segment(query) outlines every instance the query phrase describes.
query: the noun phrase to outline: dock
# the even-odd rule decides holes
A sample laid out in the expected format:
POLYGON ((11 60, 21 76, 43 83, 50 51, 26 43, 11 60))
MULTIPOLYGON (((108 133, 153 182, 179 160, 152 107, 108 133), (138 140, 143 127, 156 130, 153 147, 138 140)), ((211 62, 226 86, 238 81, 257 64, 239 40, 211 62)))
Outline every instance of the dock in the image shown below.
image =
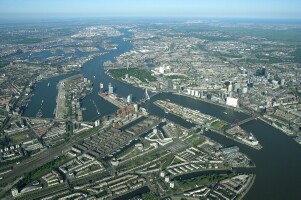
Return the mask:
POLYGON ((119 108, 121 108, 125 106, 125 102, 121 101, 117 101, 119 100, 113 98, 108 94, 109 95, 104 95, 99 93, 99 96, 105 100, 111 103, 119 108))

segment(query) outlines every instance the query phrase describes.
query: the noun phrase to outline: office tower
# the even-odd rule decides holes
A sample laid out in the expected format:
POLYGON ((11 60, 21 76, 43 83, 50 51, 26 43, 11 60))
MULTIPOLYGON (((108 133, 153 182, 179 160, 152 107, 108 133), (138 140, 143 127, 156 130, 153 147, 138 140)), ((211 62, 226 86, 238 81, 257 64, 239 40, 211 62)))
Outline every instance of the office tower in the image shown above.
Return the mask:
POLYGON ((109 83, 108 90, 108 94, 113 94, 114 90, 114 89, 111 83, 109 83))

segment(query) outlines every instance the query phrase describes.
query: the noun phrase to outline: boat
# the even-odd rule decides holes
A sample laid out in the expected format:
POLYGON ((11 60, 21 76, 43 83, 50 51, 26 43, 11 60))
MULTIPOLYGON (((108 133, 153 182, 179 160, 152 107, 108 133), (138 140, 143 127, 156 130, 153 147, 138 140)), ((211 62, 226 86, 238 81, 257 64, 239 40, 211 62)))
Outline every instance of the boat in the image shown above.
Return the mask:
POLYGON ((50 83, 48 83, 48 88, 50 85, 50 83))
POLYGON ((227 115, 227 112, 223 112, 223 113, 227 115))
POLYGON ((164 112, 167 114, 170 112, 166 111, 164 112))
POLYGON ((93 76, 94 78, 95 80, 95 76, 93 76))

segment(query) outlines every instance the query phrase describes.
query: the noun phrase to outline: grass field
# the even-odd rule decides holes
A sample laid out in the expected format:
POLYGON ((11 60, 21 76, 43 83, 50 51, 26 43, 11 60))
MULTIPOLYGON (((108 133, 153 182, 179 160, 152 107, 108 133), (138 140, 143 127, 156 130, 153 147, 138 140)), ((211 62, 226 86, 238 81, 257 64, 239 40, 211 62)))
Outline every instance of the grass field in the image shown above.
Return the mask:
POLYGON ((55 168, 56 168, 62 165, 70 160, 70 158, 66 156, 61 156, 52 161, 45 164, 33 170, 27 174, 24 174, 24 178, 16 184, 17 188, 21 188, 25 186, 29 183, 35 180, 37 180, 43 176, 49 173, 55 168))
POLYGON ((109 68, 108 73, 111 74, 114 78, 119 79, 125 78, 126 73, 127 74, 130 76, 132 76, 137 78, 141 81, 144 82, 148 82, 156 81, 156 78, 153 76, 152 75, 150 70, 146 69, 129 68, 128 70, 124 68, 120 68, 122 69, 110 69, 109 68))
POLYGON ((166 76, 167 78, 172 79, 186 79, 187 77, 183 75, 169 75, 171 76, 166 76))
POLYGON ((168 155, 164 157, 164 161, 162 162, 164 162, 161 167, 161 170, 165 170, 171 163, 174 158, 175 157, 171 154, 168 155))
POLYGON ((183 181, 179 181, 178 184, 182 189, 184 191, 185 191, 198 187, 205 185, 206 185, 218 182, 219 181, 225 179, 229 177, 228 175, 224 174, 216 175, 218 174, 211 174, 213 175, 204 176, 206 175, 202 176, 193 178, 184 180, 183 181))
POLYGON ((213 129, 224 130, 224 129, 227 124, 227 123, 224 122, 220 120, 216 121, 211 124, 211 126, 213 129))
POLYGON ((29 139, 29 137, 26 133, 22 132, 23 133, 20 133, 10 136, 11 142, 14 144, 19 144, 29 139))
POLYGON ((194 147, 198 147, 200 145, 205 142, 205 138, 201 136, 196 134, 195 132, 194 135, 187 139, 187 142, 190 142, 194 147))
POLYGON ((0 61, 0 68, 4 67, 10 64, 10 62, 2 61, 0 61))

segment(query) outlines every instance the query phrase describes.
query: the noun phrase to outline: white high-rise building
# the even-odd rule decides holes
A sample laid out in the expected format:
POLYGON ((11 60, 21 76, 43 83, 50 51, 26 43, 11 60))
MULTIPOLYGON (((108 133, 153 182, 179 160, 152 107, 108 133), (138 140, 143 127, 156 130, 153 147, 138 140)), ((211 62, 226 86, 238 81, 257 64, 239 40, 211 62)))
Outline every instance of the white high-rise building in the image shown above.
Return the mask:
POLYGON ((132 94, 129 94, 127 97, 127 103, 130 103, 131 105, 132 101, 132 94))
POLYGON ((279 85, 283 86, 285 83, 285 79, 281 79, 281 84, 279 85))
POLYGON ((248 88, 246 87, 245 87, 242 89, 242 93, 245 94, 248 92, 248 88))
POLYGON ((238 99, 237 98, 227 97, 226 101, 226 105, 228 105, 233 107, 237 107, 238 105, 238 99))
POLYGON ((169 183, 170 181, 170 177, 168 176, 165 177, 165 182, 169 183))
POLYGON ((109 83, 108 90, 108 94, 113 94, 114 90, 114 89, 111 83, 109 83))
POLYGON ((136 102, 134 105, 134 108, 135 112, 138 112, 139 108, 139 106, 136 102))
POLYGON ((103 92, 103 83, 100 83, 100 92, 103 92))
POLYGON ((228 87, 228 92, 231 92, 232 90, 232 83, 230 83, 230 85, 228 87))
POLYGON ((195 90, 192 89, 190 95, 193 96, 195 95, 195 90))
POLYGON ((96 120, 95 123, 95 127, 101 126, 100 125, 100 120, 96 120))
POLYGON ((191 89, 189 87, 187 90, 187 94, 190 95, 191 95, 191 89))

